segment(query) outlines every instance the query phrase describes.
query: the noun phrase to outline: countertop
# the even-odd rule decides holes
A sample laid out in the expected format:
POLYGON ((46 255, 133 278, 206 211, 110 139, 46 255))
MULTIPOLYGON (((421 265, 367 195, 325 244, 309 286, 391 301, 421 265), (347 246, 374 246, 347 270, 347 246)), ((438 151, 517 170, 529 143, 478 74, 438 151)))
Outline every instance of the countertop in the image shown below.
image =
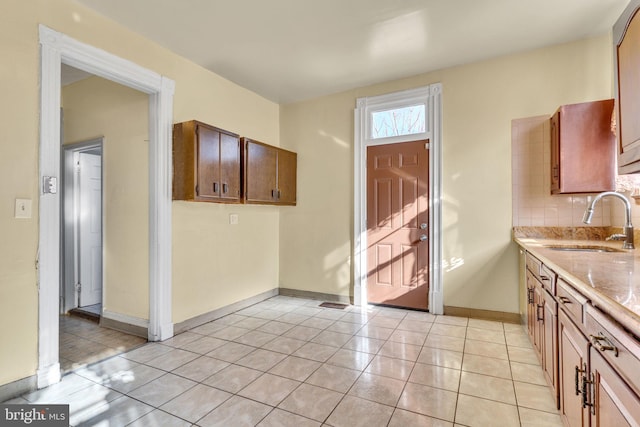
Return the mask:
POLYGON ((593 305, 609 315, 640 339, 640 248, 622 251, 622 241, 584 240, 565 240, 525 237, 517 237, 513 239, 522 247, 533 255, 558 274, 562 278, 589 299, 593 305), (549 248, 550 245, 561 246, 579 245, 584 246, 605 246, 621 250, 620 252, 604 252, 560 251, 549 248))

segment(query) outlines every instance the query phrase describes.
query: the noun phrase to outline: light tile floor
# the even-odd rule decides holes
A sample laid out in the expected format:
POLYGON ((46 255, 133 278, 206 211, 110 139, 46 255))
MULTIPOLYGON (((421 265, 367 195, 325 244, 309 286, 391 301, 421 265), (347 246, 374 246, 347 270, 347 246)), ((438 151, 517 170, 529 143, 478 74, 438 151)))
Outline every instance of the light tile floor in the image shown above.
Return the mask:
POLYGON ((10 403, 70 403, 71 424, 75 426, 262 426, 402 427, 407 426, 562 426, 536 357, 522 326, 381 307, 334 309, 318 307, 320 301, 278 296, 178 335, 162 343, 152 343, 66 375, 59 384, 13 399, 10 403))
POLYGON ((96 321, 74 316, 62 315, 59 318, 59 359, 63 372, 68 372, 135 348, 147 342, 146 339, 107 328, 100 327, 96 321))

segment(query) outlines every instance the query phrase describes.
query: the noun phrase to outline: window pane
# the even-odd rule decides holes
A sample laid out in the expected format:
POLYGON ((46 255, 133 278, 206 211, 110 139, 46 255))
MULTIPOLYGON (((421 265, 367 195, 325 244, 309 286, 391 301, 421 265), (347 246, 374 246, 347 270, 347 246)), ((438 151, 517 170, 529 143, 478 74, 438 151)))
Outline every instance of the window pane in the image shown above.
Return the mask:
POLYGON ((371 138, 374 139, 413 134, 421 133, 425 132, 425 105, 415 105, 396 109, 374 112, 371 115, 371 138))

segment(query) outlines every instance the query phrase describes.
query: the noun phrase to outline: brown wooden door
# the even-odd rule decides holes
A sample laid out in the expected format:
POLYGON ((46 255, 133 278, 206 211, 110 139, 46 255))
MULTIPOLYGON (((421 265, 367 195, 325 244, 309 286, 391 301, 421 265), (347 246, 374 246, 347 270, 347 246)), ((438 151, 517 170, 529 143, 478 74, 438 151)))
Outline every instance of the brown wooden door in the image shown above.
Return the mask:
POLYGON ((428 287, 429 243, 428 214, 429 192, 429 153, 426 147, 427 140, 367 147, 367 240, 368 244, 367 263, 368 267, 367 286, 367 296, 369 302, 409 308, 428 309, 428 287))
POLYGON ((589 410, 582 407, 582 386, 583 376, 587 376, 587 366, 589 342, 564 312, 560 309, 559 314, 559 386, 560 408, 563 424, 569 427, 580 427, 589 425, 589 410))
POLYGON ((197 196, 204 199, 215 199, 219 198, 220 190, 220 184, 219 180, 220 176, 220 148, 219 144, 220 134, 218 131, 202 126, 198 126, 197 131, 198 148, 197 169, 198 178, 197 181, 197 196))

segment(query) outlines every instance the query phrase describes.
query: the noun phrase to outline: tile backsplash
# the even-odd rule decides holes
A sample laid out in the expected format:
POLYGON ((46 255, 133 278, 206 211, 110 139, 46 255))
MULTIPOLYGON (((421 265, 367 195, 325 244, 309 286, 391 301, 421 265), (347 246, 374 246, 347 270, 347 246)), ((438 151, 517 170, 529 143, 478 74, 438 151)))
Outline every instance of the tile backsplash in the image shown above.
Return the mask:
MULTIPOLYGON (((550 130, 549 115, 512 120, 512 199, 513 226, 578 227, 586 226, 581 221, 588 203, 592 200, 594 194, 552 195, 550 191, 550 130)), ((591 226, 610 226, 612 221, 612 199, 603 199, 597 204, 591 226)))

